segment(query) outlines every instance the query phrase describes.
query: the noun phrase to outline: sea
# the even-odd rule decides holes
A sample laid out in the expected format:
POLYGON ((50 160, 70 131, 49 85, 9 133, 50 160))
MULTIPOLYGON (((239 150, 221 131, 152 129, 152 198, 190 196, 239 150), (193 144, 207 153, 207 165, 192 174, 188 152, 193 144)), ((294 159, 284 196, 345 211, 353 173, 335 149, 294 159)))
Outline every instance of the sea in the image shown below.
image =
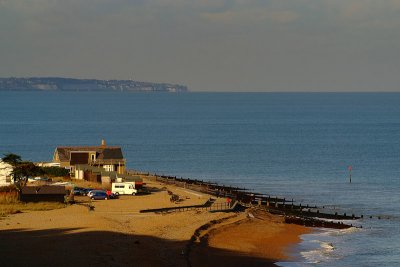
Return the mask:
POLYGON ((358 227, 345 230, 316 229, 311 234, 303 235, 301 243, 291 248, 292 262, 278 262, 279 266, 400 266, 400 93, 145 93, 111 92, 17 92, 1 91, 0 96, 0 154, 13 153, 20 155, 24 159, 34 161, 51 161, 56 146, 73 145, 98 145, 104 138, 108 145, 121 146, 127 161, 128 168, 146 172, 217 182, 221 184, 244 187, 257 192, 293 199, 298 203, 321 206, 325 211, 359 215, 363 215, 363 219, 349 222, 358 227), (349 181, 350 165, 352 170, 352 182, 349 181))

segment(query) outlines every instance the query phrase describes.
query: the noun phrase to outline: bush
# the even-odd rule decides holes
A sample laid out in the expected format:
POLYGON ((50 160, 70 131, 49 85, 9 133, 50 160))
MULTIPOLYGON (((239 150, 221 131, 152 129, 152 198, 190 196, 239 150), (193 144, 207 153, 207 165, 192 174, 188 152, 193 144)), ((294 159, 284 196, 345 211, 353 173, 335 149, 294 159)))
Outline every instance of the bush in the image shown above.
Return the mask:
POLYGON ((0 192, 11 192, 15 191, 15 192, 17 191, 15 185, 7 185, 9 186, 4 186, 0 187, 0 192))
POLYGON ((0 204, 8 204, 17 203, 18 201, 18 193, 16 191, 13 191, 9 192, 0 192, 0 204))
POLYGON ((54 167, 41 167, 43 174, 46 175, 55 177, 68 176, 69 176, 69 170, 68 170, 64 168, 58 167, 52 166, 54 167))

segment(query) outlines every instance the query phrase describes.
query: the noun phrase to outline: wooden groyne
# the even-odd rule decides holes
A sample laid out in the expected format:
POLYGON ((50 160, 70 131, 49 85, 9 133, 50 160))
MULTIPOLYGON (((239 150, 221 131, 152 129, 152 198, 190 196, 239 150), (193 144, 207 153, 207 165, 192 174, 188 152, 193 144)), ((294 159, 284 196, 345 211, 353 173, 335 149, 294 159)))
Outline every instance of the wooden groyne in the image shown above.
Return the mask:
POLYGON ((327 221, 320 220, 312 218, 305 217, 289 216, 285 216, 285 222, 290 224, 294 224, 303 225, 309 227, 331 228, 338 229, 347 229, 354 226, 351 224, 345 224, 341 222, 327 221))
POLYGON ((166 213, 174 211, 179 211, 200 210, 204 210, 212 212, 233 211, 237 210, 239 208, 237 205, 237 200, 234 204, 228 203, 214 203, 216 199, 209 198, 211 199, 207 200, 204 204, 198 205, 181 206, 150 209, 140 210, 140 213, 147 213, 151 212, 158 213, 166 213))
MULTIPOLYGON (((179 177, 153 174, 155 180, 166 184, 170 184, 195 191, 208 194, 217 197, 222 197, 229 198, 232 202, 245 208, 256 207, 267 210, 272 213, 285 216, 286 223, 294 223, 308 226, 325 227, 340 229, 352 227, 352 224, 345 224, 339 221, 346 220, 356 220, 364 217, 353 214, 342 214, 326 212, 323 207, 321 208, 315 205, 302 204, 302 203, 297 204, 294 199, 289 199, 251 191, 245 188, 217 184, 219 183, 194 179, 180 178, 179 177)), ((197 207, 186 207, 188 209, 197 207)), ((174 207, 174 209, 179 209, 179 207, 174 207)))

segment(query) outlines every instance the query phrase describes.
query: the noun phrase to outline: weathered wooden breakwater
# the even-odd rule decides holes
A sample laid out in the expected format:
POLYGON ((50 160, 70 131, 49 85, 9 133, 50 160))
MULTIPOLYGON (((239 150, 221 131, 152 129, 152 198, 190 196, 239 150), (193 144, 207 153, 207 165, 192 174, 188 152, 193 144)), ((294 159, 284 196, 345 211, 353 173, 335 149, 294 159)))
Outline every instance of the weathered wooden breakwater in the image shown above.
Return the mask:
POLYGON ((167 213, 173 211, 179 211, 200 210, 204 210, 212 212, 223 211, 238 211, 237 202, 231 205, 231 203, 214 203, 215 199, 210 198, 210 199, 205 202, 204 204, 198 205, 183 206, 169 207, 162 208, 148 209, 140 210, 140 213, 147 213, 151 212, 158 213, 167 213))
POLYGON ((171 176, 153 174, 156 180, 168 184, 173 184, 177 186, 212 195, 218 197, 225 197, 235 202, 244 207, 257 207, 267 210, 272 213, 284 215, 286 223, 291 223, 300 224, 308 226, 333 228, 340 229, 352 227, 352 224, 345 224, 340 220, 356 220, 364 217, 352 214, 343 214, 324 212, 322 206, 322 209, 315 205, 301 204, 303 203, 295 204, 295 200, 279 197, 275 197, 265 194, 253 192, 245 188, 235 187, 227 185, 221 185, 217 183, 193 179, 182 178, 171 176))

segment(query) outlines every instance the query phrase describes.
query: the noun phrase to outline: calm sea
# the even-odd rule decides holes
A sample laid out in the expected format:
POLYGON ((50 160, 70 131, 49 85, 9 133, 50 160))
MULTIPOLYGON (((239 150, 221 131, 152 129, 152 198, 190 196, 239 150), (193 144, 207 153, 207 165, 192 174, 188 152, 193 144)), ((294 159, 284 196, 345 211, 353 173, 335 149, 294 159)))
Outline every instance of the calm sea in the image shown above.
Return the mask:
POLYGON ((156 93, 143 94, 139 93, 57 92, 0 92, 0 153, 15 153, 30 161, 50 161, 55 147, 61 145, 98 145, 103 138, 110 145, 122 146, 129 167, 138 170, 215 181, 225 184, 242 186, 261 192, 294 199, 298 202, 318 205, 340 213, 364 215, 364 219, 356 222, 364 227, 358 230, 330 231, 322 230, 310 235, 304 235, 302 244, 292 251, 299 261, 292 263, 280 263, 284 266, 400 266, 400 170, 400 94, 344 93, 191 93, 180 94, 156 93), (348 165, 353 166, 352 183, 348 182, 348 165))

